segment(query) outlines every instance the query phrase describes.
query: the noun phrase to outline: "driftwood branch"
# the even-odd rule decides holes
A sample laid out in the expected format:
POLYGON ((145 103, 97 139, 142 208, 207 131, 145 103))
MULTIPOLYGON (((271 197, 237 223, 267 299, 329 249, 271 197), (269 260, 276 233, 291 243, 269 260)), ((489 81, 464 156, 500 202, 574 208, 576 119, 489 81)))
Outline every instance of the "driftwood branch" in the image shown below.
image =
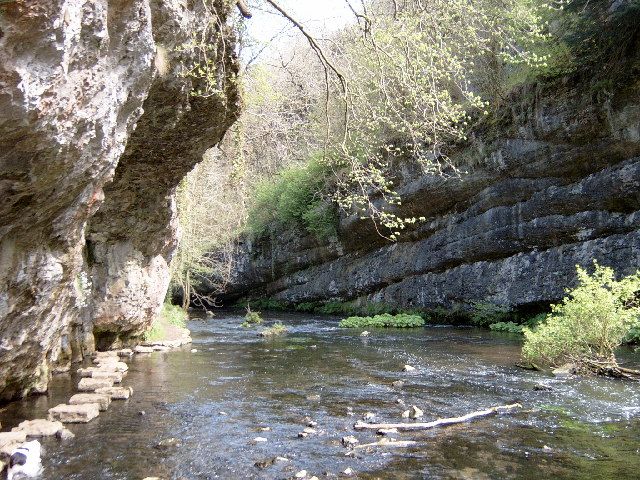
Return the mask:
POLYGON ((356 446, 352 449, 360 449, 372 447, 378 447, 399 448, 403 448, 415 445, 419 442, 413 441, 393 441, 384 439, 377 442, 359 445, 356 446))
POLYGON ((448 425, 462 423, 478 418, 492 415, 503 412, 509 412, 513 410, 523 408, 520 403, 494 407, 484 410, 474 412, 458 417, 440 419, 430 422, 424 423, 398 423, 372 424, 359 421, 353 426, 357 430, 369 430, 388 429, 395 428, 399 430, 409 431, 414 430, 425 430, 448 425))

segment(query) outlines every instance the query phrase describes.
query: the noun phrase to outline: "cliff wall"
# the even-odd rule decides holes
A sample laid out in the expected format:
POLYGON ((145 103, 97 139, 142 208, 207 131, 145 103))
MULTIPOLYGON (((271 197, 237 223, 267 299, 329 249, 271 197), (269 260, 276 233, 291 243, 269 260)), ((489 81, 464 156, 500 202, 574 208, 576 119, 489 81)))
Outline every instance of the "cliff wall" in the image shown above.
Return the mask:
POLYGON ((0 4, 0 302, 0 401, 46 390, 51 372, 68 370, 71 362, 94 350, 96 339, 102 347, 126 342, 140 335, 159 311, 168 285, 168 264, 178 239, 174 200, 175 187, 208 148, 216 144, 238 113, 233 36, 226 26, 231 4, 222 0, 199 2, 186 0, 17 0, 0 4), (198 98, 190 94, 201 86, 198 79, 179 73, 203 59, 204 50, 183 46, 200 42, 215 47, 206 53, 215 61, 216 92, 198 98))
MULTIPOLYGON (((589 266, 594 258, 624 275, 640 268, 640 116, 639 47, 637 28, 622 47, 614 75, 601 63, 568 77, 532 83, 515 91, 491 123, 478 129, 469 145, 453 154, 453 161, 463 166, 461 175, 438 176, 424 175, 406 163, 396 166, 402 206, 388 208, 404 217, 426 217, 426 222, 417 223, 394 244, 376 234, 371 222, 352 217, 341 220, 338 238, 322 243, 301 232, 283 233, 271 237, 242 239, 232 281, 221 298, 229 302, 242 298, 271 298, 291 306, 309 302, 353 302, 357 304, 385 304, 397 309, 467 308, 474 302, 487 302, 515 309, 534 309, 562 298, 565 288, 575 283, 575 265, 589 266)), ((618 27, 608 23, 612 32, 618 27)))

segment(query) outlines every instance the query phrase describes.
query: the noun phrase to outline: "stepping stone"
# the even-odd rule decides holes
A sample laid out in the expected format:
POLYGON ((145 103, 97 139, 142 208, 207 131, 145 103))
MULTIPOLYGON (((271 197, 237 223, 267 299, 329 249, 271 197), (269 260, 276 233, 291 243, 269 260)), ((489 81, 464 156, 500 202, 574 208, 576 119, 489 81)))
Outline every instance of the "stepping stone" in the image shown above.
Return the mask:
POLYGON ((122 373, 128 372, 128 366, 126 363, 118 361, 111 361, 107 362, 101 362, 97 365, 99 369, 104 371, 108 370, 115 371, 122 373))
POLYGON ((65 423, 86 423, 97 417, 99 414, 99 404, 95 403, 90 404, 70 405, 61 404, 49 410, 49 416, 50 420, 56 420, 65 423))
POLYGON ((122 381, 122 373, 114 371, 97 370, 92 372, 91 378, 96 379, 102 379, 109 380, 116 384, 121 383, 122 381))
POLYGON ((129 348, 125 348, 118 351, 118 356, 127 358, 133 356, 133 350, 129 348))
POLYGON ((38 419, 34 420, 28 420, 21 422, 18 426, 13 428, 11 432, 24 432, 29 437, 38 437, 55 436, 58 432, 64 428, 61 422, 42 419, 38 419))
POLYGON ((0 448, 10 445, 18 443, 22 443, 26 441, 26 432, 22 431, 18 431, 14 432, 0 432, 0 448))
POLYGON ((106 394, 110 396, 111 400, 125 400, 129 398, 133 391, 132 387, 103 387, 105 388, 100 388, 95 391, 95 393, 100 394, 106 394))
POLYGON ((134 350, 136 354, 147 353, 153 353, 153 348, 151 347, 142 346, 140 345, 141 346, 136 346, 134 350))
POLYGON ((118 351, 112 350, 114 351, 102 351, 94 352, 93 357, 96 358, 114 357, 118 358, 118 351))
POLYGON ((165 352, 172 350, 170 349, 172 348, 162 345, 156 345, 152 347, 154 351, 165 352))
POLYGON ((106 394, 92 393, 86 393, 82 394, 77 394, 72 396, 69 401, 69 404, 74 405, 97 403, 100 411, 106 411, 111 403, 111 399, 110 395, 106 394))
POLYGON ((109 387, 113 387, 113 381, 106 379, 82 378, 78 385, 78 391, 94 391, 100 388, 109 387))

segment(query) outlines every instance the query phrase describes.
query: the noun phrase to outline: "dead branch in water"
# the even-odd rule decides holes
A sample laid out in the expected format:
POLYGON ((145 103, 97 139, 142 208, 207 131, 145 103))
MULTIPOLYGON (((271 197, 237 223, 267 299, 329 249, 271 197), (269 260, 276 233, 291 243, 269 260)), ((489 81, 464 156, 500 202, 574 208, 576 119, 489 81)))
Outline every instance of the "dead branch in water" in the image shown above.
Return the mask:
POLYGON ((617 378, 623 378, 631 380, 640 380, 640 370, 629 369, 620 366, 614 358, 602 361, 586 359, 581 362, 585 369, 588 371, 599 375, 617 378))
POLYGON ((493 407, 485 410, 473 412, 460 417, 446 418, 424 423, 398 423, 372 424, 359 421, 353 426, 357 430, 369 430, 388 429, 395 428, 399 430, 409 431, 414 430, 425 430, 438 427, 467 422, 474 419, 492 415, 503 412, 509 412, 513 410, 523 408, 520 403, 493 407))
POLYGON ((361 449, 371 447, 380 447, 399 448, 403 448, 415 445, 419 442, 413 441, 394 441, 386 439, 383 439, 377 442, 359 445, 355 446, 354 449, 361 449))

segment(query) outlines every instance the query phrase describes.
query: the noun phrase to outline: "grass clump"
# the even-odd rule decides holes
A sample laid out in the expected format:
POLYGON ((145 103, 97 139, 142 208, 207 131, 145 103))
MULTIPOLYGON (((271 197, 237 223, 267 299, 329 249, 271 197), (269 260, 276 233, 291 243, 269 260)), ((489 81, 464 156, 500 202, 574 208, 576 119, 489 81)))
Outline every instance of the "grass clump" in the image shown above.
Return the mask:
POLYGON ((469 315, 472 324, 481 327, 489 327, 490 325, 499 323, 506 322, 510 314, 510 311, 507 307, 486 302, 472 302, 472 309, 469 315))
POLYGON ((261 313, 256 311, 252 311, 248 306, 247 308, 247 312, 245 316, 245 321, 240 325, 245 328, 250 328, 259 325, 263 323, 263 318, 261 317, 261 313))
POLYGON ((521 323, 517 323, 513 321, 501 322, 493 323, 488 326, 493 331, 519 334, 523 334, 525 328, 531 329, 536 327, 547 319, 547 314, 543 314, 539 314, 529 318, 521 323))
POLYGON ((271 337, 283 335, 287 333, 288 331, 287 327, 279 321, 267 328, 260 333, 260 337, 271 337))
POLYGON ((385 328, 389 327, 398 328, 407 328, 420 327, 426 325, 424 320, 420 315, 405 314, 401 313, 396 315, 386 314, 382 314, 369 317, 349 317, 340 321, 339 326, 343 328, 385 328))
POLYGON ((179 306, 165 302, 162 307, 160 314, 153 322, 150 329, 144 334, 144 340, 149 342, 167 340, 167 328, 170 326, 174 326, 182 328, 186 328, 186 324, 188 316, 186 312, 179 306))
POLYGON ((577 267, 578 287, 568 291, 561 303, 552 306, 552 310, 545 322, 535 329, 524 328, 525 342, 523 348, 523 356, 533 364, 546 365, 554 367, 568 363, 574 364, 578 370, 606 374, 624 373, 615 360, 614 351, 637 324, 640 313, 640 303, 638 299, 640 288, 640 271, 617 281, 611 268, 601 266, 594 261, 594 271, 591 275, 583 268, 577 267))

